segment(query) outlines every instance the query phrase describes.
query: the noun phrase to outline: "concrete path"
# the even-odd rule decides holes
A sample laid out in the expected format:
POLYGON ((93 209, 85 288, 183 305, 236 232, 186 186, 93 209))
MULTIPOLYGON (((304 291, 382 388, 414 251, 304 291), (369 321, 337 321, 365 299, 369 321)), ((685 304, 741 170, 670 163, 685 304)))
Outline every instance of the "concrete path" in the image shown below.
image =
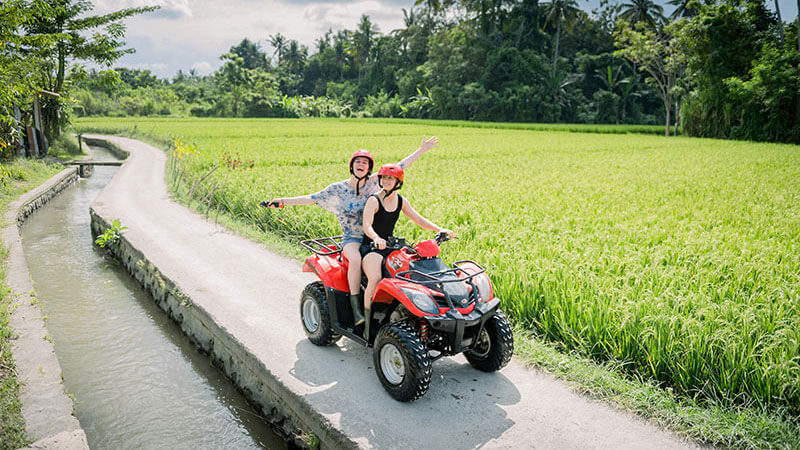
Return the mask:
POLYGON ((385 393, 373 370, 372 351, 344 338, 336 345, 326 348, 315 347, 305 337, 300 324, 298 301, 302 288, 316 277, 302 272, 298 262, 275 255, 260 245, 235 235, 170 200, 164 181, 165 152, 133 139, 110 137, 106 138, 130 153, 128 160, 91 207, 107 221, 119 217, 128 241, 244 347, 305 406, 318 413, 318 417, 359 447, 384 449, 395 448, 685 448, 694 446, 631 415, 591 401, 579 395, 549 375, 527 369, 514 360, 497 374, 485 374, 472 369, 462 357, 444 358, 434 363, 431 389, 421 400, 409 404, 396 402, 385 393))

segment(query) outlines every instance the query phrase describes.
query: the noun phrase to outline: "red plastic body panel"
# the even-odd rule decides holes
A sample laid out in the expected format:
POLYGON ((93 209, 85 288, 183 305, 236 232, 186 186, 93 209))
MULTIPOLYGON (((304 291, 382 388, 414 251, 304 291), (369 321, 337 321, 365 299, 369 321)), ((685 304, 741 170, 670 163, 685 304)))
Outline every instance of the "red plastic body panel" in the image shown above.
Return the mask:
POLYGON ((409 264, 413 256, 406 252, 405 248, 399 250, 395 250, 386 257, 384 263, 391 276, 394 277, 396 273, 409 270, 409 264))
MULTIPOLYGON (((420 285, 391 278, 384 278, 379 283, 373 298, 373 303, 392 303, 395 299, 401 303, 413 314, 418 317, 429 315, 435 315, 442 314, 450 309, 439 307, 439 313, 435 314, 424 312, 418 309, 401 288, 411 289, 425 293, 433 297, 439 293, 420 285)), ((465 308, 456 308, 456 310, 463 314, 469 314, 476 306, 472 303, 465 308)))
POLYGON ((347 260, 343 258, 339 262, 339 254, 327 256, 313 255, 306 259, 303 268, 303 272, 313 272, 318 276, 325 286, 344 292, 349 292, 349 285, 347 277, 347 260))
POLYGON ((435 257, 440 255, 440 248, 435 240, 426 240, 417 244, 415 247, 420 257, 426 258, 430 258, 435 257))

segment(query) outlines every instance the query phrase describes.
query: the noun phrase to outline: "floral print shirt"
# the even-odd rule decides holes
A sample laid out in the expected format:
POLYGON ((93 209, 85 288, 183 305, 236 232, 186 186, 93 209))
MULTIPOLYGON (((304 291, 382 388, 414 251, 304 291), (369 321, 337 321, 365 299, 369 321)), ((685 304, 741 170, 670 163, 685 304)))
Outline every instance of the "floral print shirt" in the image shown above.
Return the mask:
POLYGON ((369 196, 379 191, 380 187, 376 176, 371 176, 363 187, 358 188, 360 193, 356 196, 356 190, 348 184, 347 180, 331 184, 321 191, 311 195, 312 200, 319 206, 333 213, 340 222, 344 236, 361 239, 364 235, 362 227, 365 204, 369 196))

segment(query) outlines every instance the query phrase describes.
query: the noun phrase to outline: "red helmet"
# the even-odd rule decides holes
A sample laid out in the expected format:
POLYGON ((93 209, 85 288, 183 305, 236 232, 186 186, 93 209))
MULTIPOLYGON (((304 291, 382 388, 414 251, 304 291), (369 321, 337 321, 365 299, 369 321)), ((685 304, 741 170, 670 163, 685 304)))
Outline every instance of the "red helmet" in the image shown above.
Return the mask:
POLYGON ((392 176, 398 179, 402 184, 404 181, 404 171, 399 165, 395 164, 386 164, 380 168, 378 173, 378 177, 387 176, 392 176))
POLYGON ((353 164, 355 159, 359 157, 364 157, 368 159, 369 163, 369 167, 368 171, 367 176, 371 173, 374 166, 374 160, 370 152, 366 150, 356 150, 352 155, 349 162, 350 173, 354 175, 353 168, 353 164))

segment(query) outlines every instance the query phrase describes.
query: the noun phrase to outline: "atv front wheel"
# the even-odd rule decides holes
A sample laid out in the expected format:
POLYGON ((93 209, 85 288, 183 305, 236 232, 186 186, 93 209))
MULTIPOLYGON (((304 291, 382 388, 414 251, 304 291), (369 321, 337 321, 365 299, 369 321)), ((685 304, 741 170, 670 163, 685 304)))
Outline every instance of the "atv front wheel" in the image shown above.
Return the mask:
POLYGON ((325 292, 324 286, 321 282, 317 281, 307 285, 301 294, 300 305, 300 312, 303 328, 309 339, 313 344, 321 346, 327 346, 333 344, 341 338, 341 335, 336 333, 332 330, 327 299, 325 292))
POLYGON ((512 356, 514 347, 513 334, 509 323, 503 312, 498 309, 495 313, 486 323, 474 347, 464 353, 465 357, 472 366, 477 369, 486 372, 493 372, 501 369, 509 362, 512 356))
POLYGON ((377 375, 386 391, 395 399, 402 402, 413 401, 424 395, 428 390, 431 378, 431 363, 426 346, 422 342, 416 332, 410 325, 400 322, 385 324, 379 331, 375 341, 373 357, 377 375))

